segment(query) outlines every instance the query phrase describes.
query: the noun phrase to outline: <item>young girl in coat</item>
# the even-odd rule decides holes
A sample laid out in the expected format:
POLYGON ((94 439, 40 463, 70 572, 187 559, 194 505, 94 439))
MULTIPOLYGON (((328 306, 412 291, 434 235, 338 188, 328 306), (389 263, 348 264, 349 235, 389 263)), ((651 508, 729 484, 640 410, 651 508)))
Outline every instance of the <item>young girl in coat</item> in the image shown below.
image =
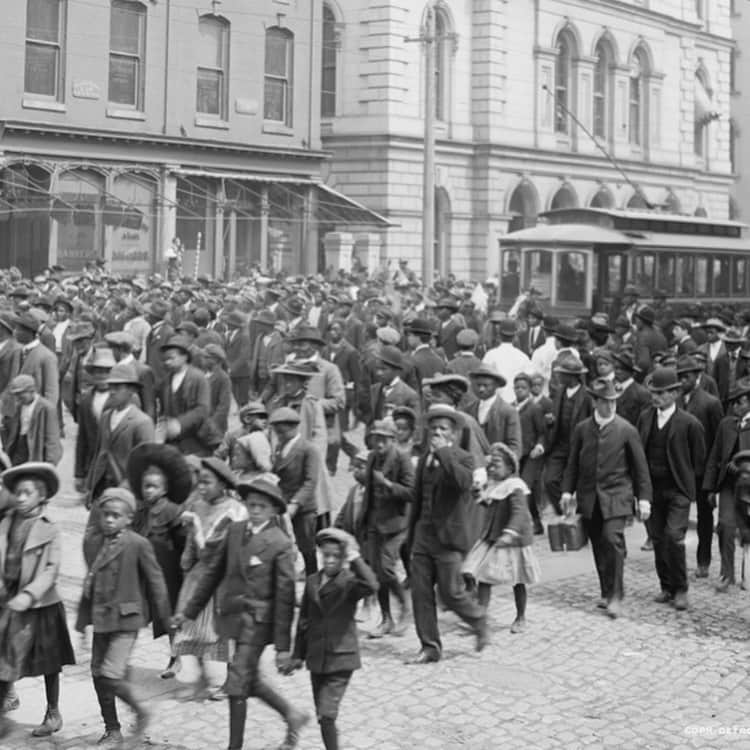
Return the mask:
POLYGON ((492 584, 512 582, 516 609, 516 617, 510 628, 511 633, 522 633, 525 628, 525 615, 527 596, 526 585, 536 583, 540 580, 539 566, 533 551, 533 524, 527 500, 530 489, 518 476, 518 460, 515 453, 505 443, 496 443, 491 446, 487 469, 488 484, 481 494, 479 502, 487 506, 484 524, 479 540, 466 557, 462 572, 472 586, 476 582, 479 603, 485 607, 489 605, 492 584))
MULTIPOLYGON (((63 603, 56 589, 62 554, 60 534, 54 523, 45 513, 46 505, 58 490, 59 482, 54 465, 30 461, 7 470, 1 476, 3 485, 14 495, 11 510, 0 523, 0 706, 14 681, 27 676, 44 676, 47 708, 43 722, 31 732, 34 737, 47 737, 60 730, 63 722, 58 708, 60 673, 63 666, 75 664, 63 603)), ((0 739, 10 731, 10 725, 0 713, 0 739)))

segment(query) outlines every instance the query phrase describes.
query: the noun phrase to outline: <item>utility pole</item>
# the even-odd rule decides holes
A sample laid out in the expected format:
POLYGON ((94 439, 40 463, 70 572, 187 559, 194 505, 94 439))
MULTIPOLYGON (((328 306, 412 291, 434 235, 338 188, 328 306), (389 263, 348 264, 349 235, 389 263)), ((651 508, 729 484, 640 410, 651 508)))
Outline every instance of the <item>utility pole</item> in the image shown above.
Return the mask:
POLYGON ((435 138, 434 134, 435 112, 435 51, 436 37, 434 0, 430 0, 426 9, 425 20, 420 36, 416 38, 405 37, 404 42, 418 42, 423 46, 425 55, 425 79, 423 167, 422 254, 422 277, 425 288, 431 286, 434 274, 434 235, 435 201, 435 138))
POLYGON ((435 137, 434 132, 435 110, 435 27, 434 6, 431 1, 427 8, 422 37, 425 51, 425 98, 424 131, 423 190, 423 207, 422 248, 423 284, 427 287, 432 285, 434 273, 435 154, 435 137))

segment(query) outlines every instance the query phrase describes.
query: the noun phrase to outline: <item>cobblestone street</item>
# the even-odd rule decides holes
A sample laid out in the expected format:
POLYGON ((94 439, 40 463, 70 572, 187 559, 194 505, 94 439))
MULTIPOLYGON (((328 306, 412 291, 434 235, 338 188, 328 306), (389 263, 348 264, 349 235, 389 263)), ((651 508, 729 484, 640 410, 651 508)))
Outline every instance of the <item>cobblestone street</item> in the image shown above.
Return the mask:
MULTIPOLYGON (((598 591, 590 548, 570 553, 551 553, 544 538, 536 542, 545 582, 530 589, 527 632, 515 636, 507 631, 515 613, 510 588, 496 588, 491 605, 493 643, 479 656, 473 652, 473 638, 450 613, 441 615, 445 659, 436 665, 408 666, 403 662, 417 651, 418 643, 412 627, 402 636, 368 641, 364 622, 362 641, 363 669, 355 674, 343 704, 340 724, 344 747, 365 750, 533 748, 750 748, 750 724, 746 709, 750 696, 748 632, 750 594, 736 589, 722 596, 713 592, 714 578, 691 583, 689 611, 680 613, 651 601, 658 589, 650 553, 641 552, 643 526, 636 524, 628 529, 627 596, 624 617, 612 622, 596 607, 598 591)), ((149 739, 152 746, 173 750, 200 750, 226 747, 227 709, 223 703, 187 701, 182 694, 186 686, 158 678, 168 658, 166 639, 154 642, 145 630, 136 648, 135 667, 140 695, 148 700, 153 716, 149 739)), ((18 725, 2 750, 91 747, 101 734, 101 724, 90 678, 87 646, 75 635, 78 666, 65 669, 62 685, 63 730, 49 740, 32 740, 28 734, 44 712, 42 680, 28 679, 18 684, 22 707, 12 714, 18 725)), ((72 628, 83 572, 80 542, 86 515, 73 493, 68 458, 62 467, 63 489, 51 508, 63 531, 66 557, 60 583, 72 628)), ((284 736, 282 722, 251 700, 245 750, 275 748, 284 736)), ((267 649, 263 667, 289 699, 311 711, 313 702, 306 672, 285 678, 275 674, 272 648, 267 649)), ((320 747, 317 724, 309 724, 299 746, 305 750, 320 747)), ((335 481, 343 494, 351 479, 344 470, 335 481)), ((695 531, 688 535, 690 568, 694 559, 695 531)), ((74 454, 72 437, 66 439, 66 458, 74 454)))

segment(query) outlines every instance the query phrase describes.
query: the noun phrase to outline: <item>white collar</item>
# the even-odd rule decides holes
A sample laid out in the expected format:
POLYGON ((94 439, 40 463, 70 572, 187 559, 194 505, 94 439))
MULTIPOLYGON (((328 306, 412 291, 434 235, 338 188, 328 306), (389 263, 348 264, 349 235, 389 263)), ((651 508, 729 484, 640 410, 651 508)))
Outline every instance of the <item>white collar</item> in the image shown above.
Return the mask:
POLYGON ((581 387, 580 383, 577 386, 571 387, 566 388, 566 397, 569 398, 573 398, 577 393, 581 387))
POLYGON ((658 422, 662 425, 668 421, 672 417, 676 410, 676 405, 672 404, 670 407, 664 410, 657 410, 658 422))
POLYGON ((127 364, 134 363, 135 359, 132 353, 126 356, 120 360, 120 364, 127 364))
POLYGON ((593 414, 596 424, 601 428, 613 422, 617 413, 614 413, 609 417, 605 419, 600 416, 596 410, 594 410, 593 414))
POLYGON ((267 527, 269 523, 269 521, 263 522, 260 526, 256 527, 252 526, 248 521, 248 527, 254 535, 260 533, 263 529, 267 527))
POLYGON ((37 337, 23 347, 24 351, 28 352, 40 345, 40 341, 37 337))

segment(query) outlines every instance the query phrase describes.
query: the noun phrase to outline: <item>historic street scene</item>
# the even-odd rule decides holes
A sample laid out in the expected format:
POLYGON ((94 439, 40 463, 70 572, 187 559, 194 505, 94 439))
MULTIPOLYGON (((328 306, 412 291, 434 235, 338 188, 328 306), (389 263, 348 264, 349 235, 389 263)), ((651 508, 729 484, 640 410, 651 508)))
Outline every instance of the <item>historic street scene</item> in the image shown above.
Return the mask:
POLYGON ((749 92, 750 7, 737 0, 5 0, 0 36, 0 594, 0 749, 323 750, 670 748, 750 748, 750 202, 749 92))

